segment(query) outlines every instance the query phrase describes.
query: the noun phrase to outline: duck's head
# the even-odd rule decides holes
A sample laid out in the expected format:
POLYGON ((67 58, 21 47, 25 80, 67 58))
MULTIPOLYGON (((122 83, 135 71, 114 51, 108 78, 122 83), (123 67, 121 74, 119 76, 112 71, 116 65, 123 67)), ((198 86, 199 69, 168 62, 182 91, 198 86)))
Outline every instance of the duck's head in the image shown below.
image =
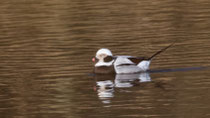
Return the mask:
POLYGON ((103 48, 99 49, 96 53, 96 56, 93 58, 92 59, 93 62, 95 62, 95 67, 106 66, 111 66, 113 64, 114 60, 112 53, 109 49, 105 48, 103 48))

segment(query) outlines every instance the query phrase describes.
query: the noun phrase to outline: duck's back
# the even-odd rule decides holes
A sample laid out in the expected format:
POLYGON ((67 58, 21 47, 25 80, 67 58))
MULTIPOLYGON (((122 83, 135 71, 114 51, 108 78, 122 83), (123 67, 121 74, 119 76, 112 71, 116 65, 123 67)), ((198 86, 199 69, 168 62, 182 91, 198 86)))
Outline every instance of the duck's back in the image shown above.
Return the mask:
POLYGON ((119 74, 132 73, 138 73, 143 71, 147 71, 145 70, 149 69, 149 67, 150 61, 146 60, 143 59, 145 58, 137 58, 130 56, 118 56, 114 63, 115 72, 119 74), (136 61, 133 61, 134 60, 136 61))

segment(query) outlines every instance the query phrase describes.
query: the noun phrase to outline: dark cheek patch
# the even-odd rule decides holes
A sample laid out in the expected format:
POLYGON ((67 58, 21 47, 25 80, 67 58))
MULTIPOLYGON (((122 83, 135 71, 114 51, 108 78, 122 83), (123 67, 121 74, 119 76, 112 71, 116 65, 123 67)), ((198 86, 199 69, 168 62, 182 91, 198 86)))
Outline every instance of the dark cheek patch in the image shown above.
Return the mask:
POLYGON ((112 56, 108 56, 104 58, 104 62, 109 62, 113 60, 113 57, 112 56))

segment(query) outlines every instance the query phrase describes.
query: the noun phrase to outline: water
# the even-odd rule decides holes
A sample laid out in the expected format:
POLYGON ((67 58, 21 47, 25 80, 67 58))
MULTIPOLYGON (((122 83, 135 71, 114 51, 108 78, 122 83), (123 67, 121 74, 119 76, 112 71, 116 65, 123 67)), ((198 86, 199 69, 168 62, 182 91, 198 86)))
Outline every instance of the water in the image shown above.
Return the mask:
POLYGON ((2 0, 0 6, 0 88, 0 117, 3 118, 68 118, 118 117, 129 118, 135 117, 169 118, 208 118, 210 115, 209 91, 210 87, 209 71, 210 61, 210 13, 210 2, 207 0, 180 1, 176 0, 166 1, 154 1, 140 0, 125 1, 121 0, 113 1, 95 1, 87 0, 67 1, 53 0, 49 1, 33 0, 26 1, 24 0, 14 1, 2 0), (121 55, 127 55, 150 56, 157 51, 175 41, 176 39, 176 44, 165 52, 158 56, 152 61, 151 66, 152 72, 134 75, 121 75, 95 76, 91 74, 93 69, 93 64, 91 60, 98 48, 106 47, 112 50, 114 54, 121 55))

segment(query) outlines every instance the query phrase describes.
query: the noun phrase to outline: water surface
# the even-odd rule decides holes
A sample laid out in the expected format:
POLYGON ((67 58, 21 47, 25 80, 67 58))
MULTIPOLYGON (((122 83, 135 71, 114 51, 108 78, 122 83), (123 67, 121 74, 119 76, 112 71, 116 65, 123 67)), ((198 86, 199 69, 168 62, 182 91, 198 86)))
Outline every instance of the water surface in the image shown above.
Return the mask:
POLYGON ((0 117, 3 118, 75 118, 111 117, 115 118, 120 117, 130 118, 135 117, 142 118, 146 117, 157 118, 208 118, 210 115, 209 91, 210 87, 209 71, 210 61, 210 2, 207 0, 199 0, 183 1, 173 0, 169 1, 165 0, 159 1, 136 0, 128 1, 119 0, 115 1, 107 1, 57 0, 46 1, 36 0, 24 0, 14 1, 2 0, 0 6, 0 96, 0 117), (135 75, 121 76, 117 75, 109 76, 92 76, 93 65, 91 59, 99 48, 105 47, 111 49, 115 55, 136 55, 149 57, 157 51, 170 44, 176 40, 176 44, 165 52, 158 56, 151 62, 151 70, 177 70, 171 72, 157 71, 143 75, 135 75), (190 69, 183 71, 183 68, 196 68, 199 67, 208 67, 204 69, 190 69))

